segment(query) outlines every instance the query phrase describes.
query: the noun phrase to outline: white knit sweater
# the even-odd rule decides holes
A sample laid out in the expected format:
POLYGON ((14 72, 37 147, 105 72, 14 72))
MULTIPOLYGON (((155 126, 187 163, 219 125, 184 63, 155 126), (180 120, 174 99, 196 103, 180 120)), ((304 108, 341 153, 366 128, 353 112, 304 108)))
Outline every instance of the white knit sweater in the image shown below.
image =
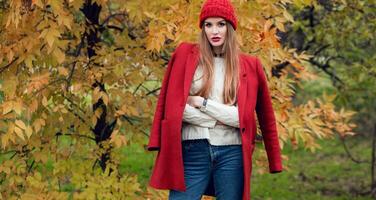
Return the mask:
MULTIPOLYGON (((223 104, 223 94, 224 80, 225 66, 223 58, 214 57, 214 77, 213 88, 207 102, 207 109, 204 113, 198 109, 186 104, 183 116, 182 136, 182 140, 207 139, 211 145, 241 145, 241 138, 239 132, 239 119, 237 106, 232 106, 223 104), (217 120, 225 124, 226 125, 216 125, 217 120)), ((202 77, 202 68, 198 65, 192 81, 190 91, 190 95, 192 95, 198 91, 201 87, 203 78, 202 77)))

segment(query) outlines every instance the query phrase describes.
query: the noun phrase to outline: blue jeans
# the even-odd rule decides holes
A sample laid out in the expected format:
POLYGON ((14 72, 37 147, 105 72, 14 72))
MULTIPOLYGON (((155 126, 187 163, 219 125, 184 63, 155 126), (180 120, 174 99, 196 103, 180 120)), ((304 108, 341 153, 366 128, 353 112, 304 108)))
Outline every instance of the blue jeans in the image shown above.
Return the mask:
POLYGON ((210 179, 212 179, 214 185, 216 200, 240 200, 242 199, 244 179, 243 176, 243 170, 242 149, 241 145, 235 145, 215 146, 210 144, 207 139, 200 139, 198 140, 188 140, 182 141, 185 183, 187 190, 184 192, 173 190, 169 190, 169 200, 200 200, 205 191, 205 190, 209 183, 210 179))

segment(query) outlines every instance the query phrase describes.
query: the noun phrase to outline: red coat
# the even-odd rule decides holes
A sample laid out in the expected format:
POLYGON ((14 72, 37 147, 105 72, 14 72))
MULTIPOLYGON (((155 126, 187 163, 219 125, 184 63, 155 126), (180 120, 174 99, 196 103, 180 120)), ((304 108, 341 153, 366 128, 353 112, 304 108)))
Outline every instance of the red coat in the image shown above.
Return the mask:
MULTIPOLYGON (((184 111, 194 73, 198 64, 199 51, 196 44, 186 43, 181 43, 174 52, 169 62, 163 81, 157 104, 149 139, 148 148, 149 151, 158 150, 157 156, 149 184, 156 189, 173 189, 181 191, 186 191, 186 187, 184 179, 184 170, 182 154, 181 133, 183 113, 184 111)), ((250 183, 252 167, 252 156, 255 145, 256 128, 255 109, 258 118, 269 163, 269 169, 271 173, 282 172, 282 167, 281 156, 275 118, 269 93, 265 74, 258 58, 244 54, 240 54, 240 61, 241 69, 240 84, 238 95, 239 129, 241 135, 243 156, 244 172, 244 179, 243 200, 250 200, 250 183)), ((206 190, 205 195, 214 196, 213 186, 211 184, 206 190)))

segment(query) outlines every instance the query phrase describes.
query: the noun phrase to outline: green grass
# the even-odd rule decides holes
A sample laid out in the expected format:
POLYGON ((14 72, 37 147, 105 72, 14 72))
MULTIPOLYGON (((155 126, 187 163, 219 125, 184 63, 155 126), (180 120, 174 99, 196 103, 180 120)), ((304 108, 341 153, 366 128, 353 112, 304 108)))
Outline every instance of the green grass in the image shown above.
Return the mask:
MULTIPOLYGON (((294 150, 287 144, 283 150, 283 154, 288 156, 289 160, 283 163, 290 169, 278 174, 261 174, 257 173, 258 167, 254 165, 251 187, 252 200, 351 200, 355 199, 362 200, 371 200, 372 198, 366 195, 359 195, 370 190, 371 175, 369 163, 356 164, 346 154, 342 144, 339 139, 334 139, 319 142, 323 149, 318 149, 316 153, 312 153, 303 149, 294 150)), ((148 152, 138 144, 132 144, 119 150, 121 163, 119 169, 121 173, 136 174, 141 185, 142 189, 146 189, 154 162, 156 156, 156 152, 148 152)), ((370 160, 371 152, 371 140, 363 139, 359 137, 349 138, 347 143, 354 157, 360 160, 370 160)), ((74 185, 65 185, 63 191, 70 191, 74 189, 74 185)), ((11 154, 0 156, 0 160, 8 159, 11 154)), ((52 170, 52 163, 47 163, 46 170, 52 170)), ((263 148, 261 144, 257 144, 257 148, 263 148)))
MULTIPOLYGON (((345 152, 342 143, 339 139, 334 139, 319 142, 323 149, 318 149, 316 153, 312 153, 303 149, 295 150, 288 146, 283 149, 283 154, 289 156, 289 161, 283 163, 288 165, 289 170, 278 174, 257 174, 257 166, 254 165, 254 169, 252 177, 251 190, 252 199, 257 200, 271 199, 282 200, 351 200, 355 199, 364 200, 371 200, 372 198, 366 195, 359 195, 370 190, 370 163, 363 163, 359 164, 352 162, 345 152)), ((137 145, 132 145, 123 149, 126 158, 122 163, 122 169, 130 173, 138 174, 139 182, 145 187, 148 181, 154 161, 156 153, 147 152, 137 145)), ((371 150, 371 146, 370 141, 359 138, 351 138, 347 143, 350 148, 352 153, 357 159, 366 160, 370 160, 371 150)), ((258 144, 257 148, 262 148, 261 144, 258 144)))
MULTIPOLYGON (((287 146, 282 152, 289 157, 288 165, 290 169, 279 174, 255 174, 252 178, 252 195, 254 200, 263 199, 272 199, 285 200, 296 199, 307 200, 326 199, 331 200, 364 199, 364 200, 373 198, 361 194, 369 190, 371 178, 370 173, 370 164, 366 163, 358 164, 350 160, 345 151, 342 144, 339 139, 325 141, 320 141, 321 148, 315 153, 302 150, 295 151, 287 146)), ((370 160, 371 150, 370 142, 361 139, 353 138, 350 144, 352 153, 358 158, 365 160, 370 160)))
POLYGON ((119 171, 122 173, 128 172, 127 173, 135 174, 138 176, 138 180, 142 186, 143 189, 145 189, 149 179, 154 162, 155 156, 157 156, 152 153, 149 153, 144 150, 140 145, 136 144, 131 144, 121 150, 123 156, 119 171))

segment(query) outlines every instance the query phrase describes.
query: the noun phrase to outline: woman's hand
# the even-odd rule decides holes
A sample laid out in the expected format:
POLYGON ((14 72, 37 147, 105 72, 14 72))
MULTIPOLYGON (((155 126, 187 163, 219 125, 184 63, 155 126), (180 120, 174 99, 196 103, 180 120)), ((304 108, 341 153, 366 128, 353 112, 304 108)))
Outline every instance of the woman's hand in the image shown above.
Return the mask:
POLYGON ((204 98, 200 96, 188 96, 187 102, 190 106, 198 108, 201 106, 202 106, 204 98))

